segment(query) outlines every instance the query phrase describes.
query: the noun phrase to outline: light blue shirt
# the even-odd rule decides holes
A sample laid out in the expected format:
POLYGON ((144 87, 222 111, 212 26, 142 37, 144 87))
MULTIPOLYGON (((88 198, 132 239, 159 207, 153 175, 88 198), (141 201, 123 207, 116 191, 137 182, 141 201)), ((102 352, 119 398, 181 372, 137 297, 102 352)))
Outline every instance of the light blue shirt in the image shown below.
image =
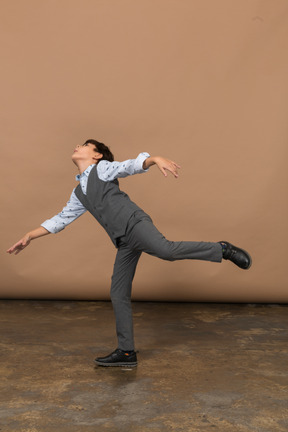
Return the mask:
MULTIPOLYGON (((101 180, 106 182, 136 174, 143 173, 149 171, 143 169, 143 163, 150 155, 145 152, 139 154, 137 158, 128 160, 121 162, 114 161, 113 163, 105 160, 101 161, 97 164, 97 172, 100 179, 101 180)), ((52 233, 57 233, 63 229, 87 211, 86 209, 76 196, 74 189, 66 205, 61 212, 41 224, 45 229, 52 233)), ((79 181, 83 192, 86 195, 88 179, 90 173, 95 164, 91 164, 81 175, 76 175, 76 180, 79 181)))

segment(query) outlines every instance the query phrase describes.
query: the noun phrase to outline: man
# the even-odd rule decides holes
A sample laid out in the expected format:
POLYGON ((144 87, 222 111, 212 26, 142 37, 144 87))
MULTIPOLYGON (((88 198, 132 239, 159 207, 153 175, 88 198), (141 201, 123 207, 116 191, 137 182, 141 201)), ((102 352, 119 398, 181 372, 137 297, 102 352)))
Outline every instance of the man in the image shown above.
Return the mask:
POLYGON ((132 319, 131 298, 132 283, 136 269, 137 264, 142 252, 167 260, 197 259, 215 262, 221 262, 223 258, 231 261, 242 269, 249 269, 252 263, 250 255, 245 251, 227 242, 193 242, 187 241, 177 242, 169 241, 156 229, 150 217, 123 192, 119 188, 118 178, 145 172, 152 166, 156 165, 165 177, 169 171, 177 179, 180 166, 171 160, 158 156, 152 157, 147 153, 140 153, 137 158, 121 162, 115 162, 113 155, 106 145, 90 138, 83 144, 76 147, 72 156, 72 160, 78 168, 79 174, 75 177, 80 183, 73 191, 67 204, 59 214, 41 224, 41 226, 29 232, 6 252, 17 254, 30 244, 31 240, 60 231, 88 210, 104 228, 117 249, 117 253, 113 272, 111 288, 111 298, 116 320, 116 329, 118 341, 118 348, 107 356, 95 359, 96 365, 107 366, 127 366, 132 367, 137 365, 137 358, 134 348, 133 323, 132 319))

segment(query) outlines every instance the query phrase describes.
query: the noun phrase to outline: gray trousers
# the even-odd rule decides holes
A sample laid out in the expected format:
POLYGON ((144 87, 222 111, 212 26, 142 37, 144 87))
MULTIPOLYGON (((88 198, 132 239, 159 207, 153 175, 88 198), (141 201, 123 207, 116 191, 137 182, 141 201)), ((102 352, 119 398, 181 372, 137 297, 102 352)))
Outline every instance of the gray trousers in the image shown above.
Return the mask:
POLYGON ((154 225, 150 217, 143 212, 136 212, 129 221, 126 234, 118 240, 118 251, 116 257, 112 278, 111 291, 111 299, 116 320, 116 329, 118 341, 118 348, 125 350, 134 350, 133 320, 132 316, 131 297, 132 283, 135 273, 137 264, 142 252, 144 252, 162 259, 171 261, 189 259, 203 260, 217 262, 222 262, 222 248, 219 243, 180 241, 181 242, 168 241, 157 229, 154 225))

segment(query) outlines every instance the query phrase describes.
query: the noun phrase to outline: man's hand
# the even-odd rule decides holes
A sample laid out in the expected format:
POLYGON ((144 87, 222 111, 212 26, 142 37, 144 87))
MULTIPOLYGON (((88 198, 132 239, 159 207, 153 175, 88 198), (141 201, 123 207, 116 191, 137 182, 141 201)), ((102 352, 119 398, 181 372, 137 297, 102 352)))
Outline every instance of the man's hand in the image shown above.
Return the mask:
POLYGON ((12 246, 6 251, 7 253, 12 254, 14 253, 16 255, 18 254, 30 244, 31 240, 50 234, 50 232, 43 227, 41 225, 40 227, 28 233, 20 240, 12 246))
POLYGON ((7 250, 7 253, 11 254, 15 253, 16 256, 19 253, 30 244, 31 240, 31 239, 28 233, 24 237, 7 250))
POLYGON ((154 156, 156 157, 149 157, 145 160, 143 164, 143 168, 146 169, 155 164, 156 164, 165 177, 167 177, 167 171, 171 172, 174 176, 176 178, 178 178, 178 169, 180 169, 179 165, 173 161, 159 156, 154 156))

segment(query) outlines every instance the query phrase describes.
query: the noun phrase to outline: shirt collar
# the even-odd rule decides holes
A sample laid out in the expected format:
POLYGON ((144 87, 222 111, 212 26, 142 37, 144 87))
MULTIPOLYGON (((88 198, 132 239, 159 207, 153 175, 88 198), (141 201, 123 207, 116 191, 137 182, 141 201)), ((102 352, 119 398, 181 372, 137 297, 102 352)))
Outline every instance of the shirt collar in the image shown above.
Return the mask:
POLYGON ((77 174, 75 178, 76 178, 76 181, 81 181, 79 180, 85 176, 88 177, 92 169, 95 165, 96 164, 92 164, 80 175, 81 174, 77 174))

